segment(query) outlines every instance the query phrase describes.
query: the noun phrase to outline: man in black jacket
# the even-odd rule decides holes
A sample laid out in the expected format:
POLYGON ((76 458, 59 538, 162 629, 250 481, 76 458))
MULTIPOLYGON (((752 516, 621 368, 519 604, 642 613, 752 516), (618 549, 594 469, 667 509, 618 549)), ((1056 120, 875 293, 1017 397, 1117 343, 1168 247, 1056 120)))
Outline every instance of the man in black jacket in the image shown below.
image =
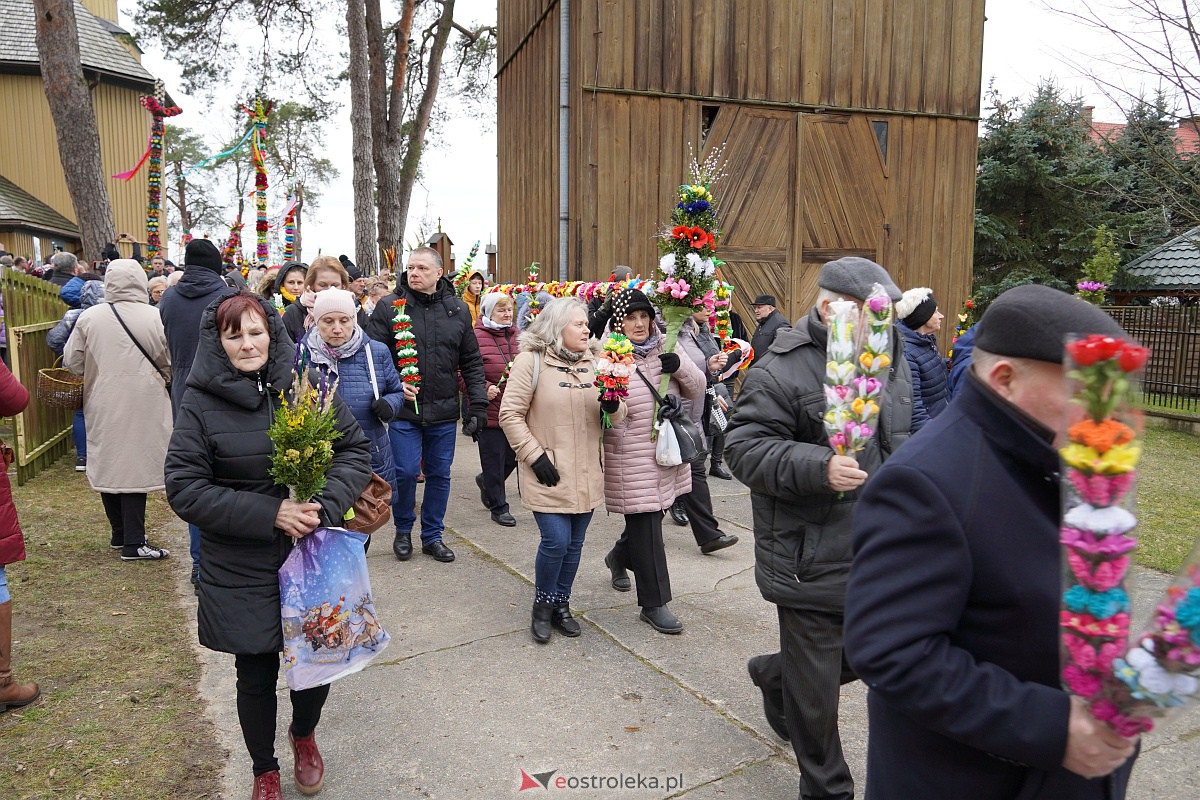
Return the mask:
POLYGON ((757 322, 757 326, 750 343, 757 357, 761 357, 770 347, 781 330, 785 330, 791 327, 786 317, 777 310, 775 297, 768 294, 763 294, 756 297, 751 306, 757 322))
MULTIPOLYGON (((177 415, 196 353, 200 332, 200 324, 205 309, 215 300, 236 293, 221 277, 222 267, 221 253, 213 243, 206 239, 193 239, 185 246, 184 273, 176 285, 167 289, 157 307, 161 316, 171 360, 172 375, 171 398, 173 417, 177 415)), ((192 561, 192 581, 195 586, 199 579, 201 533, 198 527, 189 523, 190 549, 192 561)))
POLYGON ((751 489, 757 582, 764 599, 777 605, 781 651, 751 659, 748 667, 752 681, 763 691, 766 717, 776 733, 792 742, 800 770, 800 797, 853 799, 853 781, 843 756, 837 725, 840 685, 856 679, 845 661, 842 646, 842 620, 851 555, 851 518, 863 484, 910 434, 912 385, 901 339, 893 335, 891 373, 879 403, 881 409, 874 436, 856 456, 838 455, 830 447, 822 419, 827 406, 824 391, 830 303, 840 300, 864 301, 878 283, 896 300, 901 294, 882 267, 866 258, 848 257, 824 264, 818 279, 820 290, 814 308, 793 328, 782 331, 748 371, 726 439, 726 455, 735 476, 751 489))
POLYGON ((982 800, 1121 800, 1125 795, 1135 745, 1092 717, 1082 701, 1061 690, 1059 618, 1062 594, 1059 459, 1054 443, 1068 404, 1062 361, 1064 337, 1072 333, 1128 338, 1109 315, 1082 300, 1042 285, 1014 287, 994 301, 978 324, 972 366, 960 395, 877 473, 867 487, 854 519, 855 556, 847 590, 845 638, 849 663, 869 686, 868 799, 952 798, 982 800))
POLYGON ((482 359, 468 306, 458 298, 450 281, 445 277, 440 255, 433 248, 419 247, 410 254, 406 271, 398 279, 396 292, 385 296, 377 305, 368 322, 367 334, 395 352, 394 323, 396 315, 395 301, 403 296, 416 342, 420 386, 404 383, 405 405, 388 428, 395 458, 398 490, 391 503, 396 530, 393 551, 399 560, 408 560, 412 554, 411 531, 416 521, 415 508, 417 479, 424 465, 425 485, 421 509, 421 551, 441 562, 454 561, 454 552, 442 542, 459 410, 457 379, 460 371, 470 398, 468 418, 464 419, 463 432, 473 438, 486 426, 487 403, 482 359))

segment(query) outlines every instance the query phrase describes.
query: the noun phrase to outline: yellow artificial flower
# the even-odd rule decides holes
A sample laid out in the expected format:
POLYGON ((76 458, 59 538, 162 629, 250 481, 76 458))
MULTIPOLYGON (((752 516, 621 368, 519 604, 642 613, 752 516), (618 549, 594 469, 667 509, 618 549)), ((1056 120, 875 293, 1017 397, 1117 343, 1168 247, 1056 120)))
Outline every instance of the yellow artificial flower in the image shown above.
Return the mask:
POLYGON ((1060 449, 1060 456, 1069 466, 1089 474, 1099 474, 1112 475, 1125 473, 1134 469, 1140 457, 1141 452, 1140 443, 1136 441, 1114 446, 1102 454, 1093 448, 1077 443, 1071 443, 1060 449))
POLYGON ((298 462, 300 458, 300 452, 294 449, 287 449, 285 452, 285 457, 290 461, 294 462, 298 462))

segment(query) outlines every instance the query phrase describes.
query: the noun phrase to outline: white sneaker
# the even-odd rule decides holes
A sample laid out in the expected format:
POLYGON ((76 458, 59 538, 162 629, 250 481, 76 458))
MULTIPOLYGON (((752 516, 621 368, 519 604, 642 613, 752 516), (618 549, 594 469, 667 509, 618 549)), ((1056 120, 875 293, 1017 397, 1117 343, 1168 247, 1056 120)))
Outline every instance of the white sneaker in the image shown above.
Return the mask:
POLYGON ((158 560, 167 558, 170 552, 166 549, 153 547, 149 543, 145 543, 138 547, 135 555, 127 555, 123 552, 121 556, 122 560, 128 561, 141 560, 158 560))

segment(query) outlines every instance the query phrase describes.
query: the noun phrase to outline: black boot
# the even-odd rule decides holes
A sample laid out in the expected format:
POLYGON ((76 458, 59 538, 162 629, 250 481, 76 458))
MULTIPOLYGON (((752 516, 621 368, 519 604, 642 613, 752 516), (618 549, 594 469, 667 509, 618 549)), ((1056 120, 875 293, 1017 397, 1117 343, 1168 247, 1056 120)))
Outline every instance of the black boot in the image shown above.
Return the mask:
POLYGON ((532 610, 531 632, 535 641, 539 643, 546 643, 550 640, 552 626, 551 622, 554 606, 548 603, 534 603, 532 610))
POLYGON ((557 629, 564 635, 568 637, 577 637, 581 635, 581 629, 578 623, 573 617, 570 610, 568 602, 562 602, 556 604, 553 609, 552 618, 553 627, 557 629))
POLYGON ((396 532, 395 539, 393 545, 393 551, 397 558, 402 561, 406 561, 410 559, 413 552, 410 532, 396 532))
POLYGON ((720 460, 713 460, 710 465, 709 475, 722 480, 732 480, 733 476, 720 460))

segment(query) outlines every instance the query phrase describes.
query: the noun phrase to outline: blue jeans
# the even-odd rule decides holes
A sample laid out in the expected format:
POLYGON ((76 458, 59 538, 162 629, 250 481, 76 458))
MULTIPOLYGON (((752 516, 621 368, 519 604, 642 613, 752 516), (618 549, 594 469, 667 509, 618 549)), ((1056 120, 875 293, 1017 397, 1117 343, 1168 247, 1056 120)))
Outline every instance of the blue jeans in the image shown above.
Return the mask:
POLYGON ((78 457, 86 458, 87 452, 87 446, 84 413, 82 410, 75 410, 72 421, 72 433, 73 443, 78 457))
POLYGON ((579 564, 587 527, 593 515, 593 511, 577 514, 563 514, 539 512, 534 511, 533 515, 540 531, 541 537, 535 561, 535 597, 552 597, 552 600, 539 600, 543 602, 566 602, 569 598, 579 564))
POLYGON ((199 528, 189 522, 188 526, 189 536, 189 550, 193 567, 199 567, 200 562, 201 532, 199 528))
POLYGON ((405 421, 392 421, 389 426, 389 435, 395 462, 397 490, 394 494, 392 505, 393 518, 397 533, 411 532, 416 520, 415 510, 417 478, 423 468, 425 479, 421 510, 421 541, 424 546, 441 540, 444 529, 444 518, 450 490, 450 475, 455 447, 457 425, 455 421, 423 425, 405 421))
POLYGON ((5 569, 4 565, 0 565, 0 605, 9 602, 11 598, 9 592, 5 569))

